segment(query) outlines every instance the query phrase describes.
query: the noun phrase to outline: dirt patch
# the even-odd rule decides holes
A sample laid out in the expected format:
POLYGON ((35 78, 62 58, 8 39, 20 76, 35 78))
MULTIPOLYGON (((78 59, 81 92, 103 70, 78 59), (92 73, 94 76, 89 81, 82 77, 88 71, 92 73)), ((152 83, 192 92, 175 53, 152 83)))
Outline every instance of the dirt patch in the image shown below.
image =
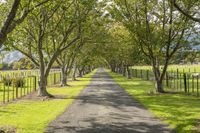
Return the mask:
POLYGON ((61 88, 71 87, 71 85, 67 84, 66 86, 56 85, 47 86, 50 88, 63 89, 61 88))
POLYGON ((27 95, 22 98, 23 100, 26 99, 24 100, 38 101, 48 101, 58 99, 67 99, 68 96, 66 95, 53 95, 53 97, 41 97, 37 96, 37 92, 33 92, 33 93, 27 95))
POLYGON ((16 128, 11 126, 4 126, 0 127, 0 133, 16 133, 16 128))
POLYGON ((197 119, 197 123, 195 127, 193 132, 196 133, 200 133, 200 119, 197 119))

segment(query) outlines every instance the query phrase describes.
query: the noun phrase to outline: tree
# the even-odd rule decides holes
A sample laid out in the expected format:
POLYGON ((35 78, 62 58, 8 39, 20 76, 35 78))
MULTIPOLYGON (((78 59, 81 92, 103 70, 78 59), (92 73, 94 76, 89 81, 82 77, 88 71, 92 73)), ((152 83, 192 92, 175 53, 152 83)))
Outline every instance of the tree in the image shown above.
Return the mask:
MULTIPOLYGON (((66 86, 67 84, 67 77, 73 68, 73 66, 75 62, 75 60, 79 50, 80 50, 83 44, 84 43, 79 42, 77 47, 75 44, 73 48, 72 46, 71 48, 66 50, 62 53, 60 55, 57 59, 58 60, 56 60, 59 65, 61 69, 61 86, 66 86)), ((76 69, 75 67, 74 69, 76 69)))
POLYGON ((112 8, 112 12, 115 19, 123 23, 129 30, 133 35, 133 37, 140 49, 143 53, 148 59, 151 63, 156 81, 156 90, 161 93, 165 92, 163 86, 163 80, 169 64, 173 56, 179 49, 187 44, 187 38, 191 35, 192 31, 191 29, 192 25, 189 25, 189 21, 186 17, 179 13, 174 10, 173 4, 171 0, 155 1, 144 0, 142 1, 137 0, 133 1, 121 0, 115 0, 115 4, 112 8), (161 64, 163 66, 161 69, 161 64))
MULTIPOLYGON (((112 24, 112 28, 109 29, 109 31, 111 38, 109 39, 111 39, 113 43, 109 44, 111 46, 109 50, 113 49, 114 50, 107 58, 107 60, 111 60, 117 63, 117 64, 114 65, 116 68, 111 68, 118 72, 123 74, 125 77, 127 72, 127 76, 130 80, 131 76, 131 71, 129 67, 130 67, 137 63, 141 58, 140 59, 141 53, 139 49, 138 51, 138 45, 137 47, 136 43, 131 36, 130 32, 126 28, 123 24, 118 22, 119 23, 114 23, 112 24)), ((112 62, 110 65, 112 66, 112 62)), ((107 52, 109 52, 108 50, 107 52)))
POLYGON ((11 6, 8 6, 10 1, 5 3, 0 3, 1 7, 0 6, 1 15, 3 15, 3 16, 2 20, 6 20, 2 22, 3 24, 1 28, 0 26, 0 48, 3 45, 7 38, 7 35, 13 31, 16 27, 18 25, 22 23, 28 15, 31 12, 36 8, 37 8, 51 0, 46 0, 38 2, 35 2, 31 0, 26 1, 28 2, 23 2, 20 0, 14 0, 11 6), (8 9, 3 6, 4 5, 10 9, 10 11, 8 11, 8 9), (23 7, 23 9, 21 10, 18 8, 23 7), (24 7, 22 6, 23 4, 24 6, 24 7), (20 15, 22 16, 19 16, 20 15))
POLYGON ((182 4, 183 4, 185 8, 186 9, 181 8, 177 3, 176 0, 172 0, 173 2, 174 7, 180 12, 190 19, 196 22, 199 22, 200 24, 200 19, 199 15, 200 15, 198 11, 200 10, 200 6, 198 5, 200 5, 200 1, 198 0, 186 0, 182 1, 181 5, 182 4))
POLYGON ((81 33, 79 41, 76 42, 76 45, 72 46, 68 49, 67 49, 63 52, 60 55, 56 60, 59 65, 60 65, 62 75, 61 86, 66 86, 67 84, 67 78, 68 74, 70 74, 74 69, 73 74, 73 78, 75 81, 76 68, 77 70, 76 63, 76 59, 78 54, 85 43, 86 41, 90 39, 92 35, 90 34, 91 32, 91 24, 95 15, 96 15, 95 8, 91 8, 94 7, 96 5, 96 1, 87 1, 90 2, 89 6, 87 2, 87 4, 87 6, 85 6, 86 3, 84 3, 80 4, 78 8, 79 12, 79 14, 81 22, 81 33))
POLYGON ((30 14, 26 20, 16 31, 18 35, 17 38, 14 36, 12 36, 10 46, 15 49, 19 51, 27 57, 38 67, 40 71, 40 75, 38 92, 38 96, 52 96, 47 92, 46 88, 47 82, 47 78, 49 74, 51 68, 54 63, 59 55, 64 51, 77 42, 80 36, 81 32, 81 20, 79 15, 78 5, 77 1, 71 0, 73 1, 67 1, 63 2, 62 0, 57 0, 53 2, 45 5, 45 7, 41 7, 36 10, 30 14))

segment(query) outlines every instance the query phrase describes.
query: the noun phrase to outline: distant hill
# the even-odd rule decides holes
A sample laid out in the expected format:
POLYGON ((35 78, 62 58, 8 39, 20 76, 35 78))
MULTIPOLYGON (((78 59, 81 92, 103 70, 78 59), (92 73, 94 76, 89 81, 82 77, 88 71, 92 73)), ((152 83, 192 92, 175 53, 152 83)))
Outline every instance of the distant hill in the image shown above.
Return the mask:
POLYGON ((23 56, 20 52, 16 51, 13 51, 8 54, 6 54, 3 60, 4 63, 8 63, 9 64, 13 62, 17 61, 23 57, 23 56))

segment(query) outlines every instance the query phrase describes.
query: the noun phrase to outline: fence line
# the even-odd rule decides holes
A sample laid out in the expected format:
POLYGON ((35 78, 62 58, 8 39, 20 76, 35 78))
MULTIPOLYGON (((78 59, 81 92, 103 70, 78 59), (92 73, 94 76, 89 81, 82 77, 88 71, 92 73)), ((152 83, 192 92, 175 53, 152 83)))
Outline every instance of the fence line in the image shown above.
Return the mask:
MULTIPOLYGON (((0 103, 6 103, 22 97, 32 92, 37 90, 38 86, 39 75, 39 71, 23 71, 21 72, 15 72, 0 74, 0 103)), ((51 70, 49 75, 47 79, 47 86, 55 85, 56 84, 60 83, 61 79, 61 72, 58 70, 51 70)))
MULTIPOLYGON (((185 73, 179 72, 178 68, 176 71, 167 71, 163 81, 163 84, 166 89, 171 91, 184 93, 186 94, 190 94, 198 96, 200 96, 199 89, 200 89, 199 86, 200 73, 194 73, 196 72, 190 73, 185 73)), ((149 70, 139 69, 131 69, 132 71, 132 76, 138 78, 140 78, 146 80, 155 81, 155 78, 153 72, 149 70)))

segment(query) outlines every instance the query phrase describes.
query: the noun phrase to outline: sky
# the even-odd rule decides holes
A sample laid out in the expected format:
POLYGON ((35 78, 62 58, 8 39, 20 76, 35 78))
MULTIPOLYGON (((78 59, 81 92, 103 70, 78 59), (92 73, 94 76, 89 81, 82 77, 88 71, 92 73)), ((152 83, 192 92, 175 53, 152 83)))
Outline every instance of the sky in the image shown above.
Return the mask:
POLYGON ((5 0, 0 0, 0 3, 5 3, 7 1, 5 0))

